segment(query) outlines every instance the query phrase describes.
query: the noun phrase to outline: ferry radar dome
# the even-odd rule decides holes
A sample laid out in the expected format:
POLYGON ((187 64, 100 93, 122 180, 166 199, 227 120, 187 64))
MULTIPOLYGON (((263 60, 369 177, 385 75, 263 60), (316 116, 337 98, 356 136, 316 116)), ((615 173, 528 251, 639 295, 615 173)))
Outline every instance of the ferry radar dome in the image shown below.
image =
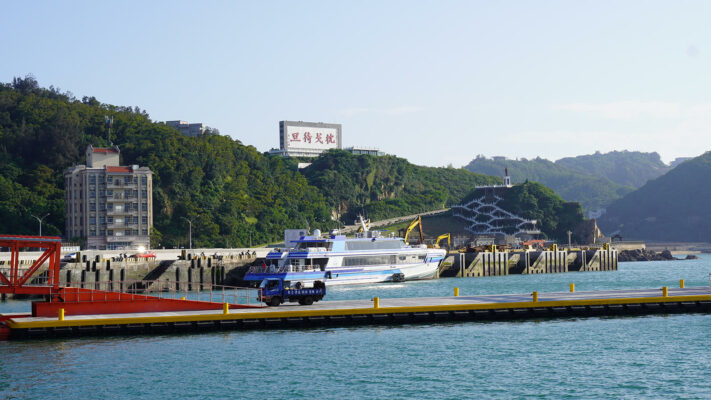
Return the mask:
POLYGON ((321 231, 319 229, 315 229, 313 233, 315 237, 320 237, 321 235, 321 231))

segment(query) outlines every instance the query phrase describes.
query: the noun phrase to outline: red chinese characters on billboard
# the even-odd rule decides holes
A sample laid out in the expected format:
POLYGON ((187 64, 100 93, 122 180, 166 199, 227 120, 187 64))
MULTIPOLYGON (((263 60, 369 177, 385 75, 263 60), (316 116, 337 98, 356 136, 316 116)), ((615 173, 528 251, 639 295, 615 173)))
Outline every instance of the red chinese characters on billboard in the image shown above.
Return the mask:
POLYGON ((289 126, 287 129, 288 142, 291 147, 295 146, 299 148, 310 148, 319 149, 338 148, 338 135, 336 129, 326 128, 313 128, 295 127, 289 126))

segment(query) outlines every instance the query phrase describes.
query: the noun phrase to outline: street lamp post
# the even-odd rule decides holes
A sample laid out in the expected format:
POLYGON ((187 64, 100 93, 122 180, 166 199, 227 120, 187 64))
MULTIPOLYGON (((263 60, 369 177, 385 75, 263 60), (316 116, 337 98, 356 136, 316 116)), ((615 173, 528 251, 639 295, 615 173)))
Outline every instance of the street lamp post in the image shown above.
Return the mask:
POLYGON ((42 220, 51 214, 49 213, 48 213, 41 217, 39 217, 33 214, 29 214, 33 217, 38 220, 39 224, 39 236, 42 236, 42 220))
POLYGON ((192 221, 189 219, 185 217, 182 217, 180 218, 188 222, 189 226, 189 249, 192 249, 192 221))

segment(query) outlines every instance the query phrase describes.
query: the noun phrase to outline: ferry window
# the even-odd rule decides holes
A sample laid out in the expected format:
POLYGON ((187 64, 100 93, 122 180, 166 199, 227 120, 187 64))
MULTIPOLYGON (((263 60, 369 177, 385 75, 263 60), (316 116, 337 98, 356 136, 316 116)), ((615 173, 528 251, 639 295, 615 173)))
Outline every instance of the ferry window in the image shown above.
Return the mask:
POLYGON ((344 257, 343 262, 343 266, 349 266, 372 265, 383 265, 393 263, 390 261, 394 261, 395 255, 391 256, 360 256, 344 257))
POLYGON ((353 240, 346 242, 346 250, 371 250, 398 249, 402 247, 402 242, 399 240, 353 240))
POLYGON ((326 248, 326 250, 331 250, 332 246, 332 242, 302 242, 298 244, 297 249, 300 250, 304 250, 308 248, 326 248))

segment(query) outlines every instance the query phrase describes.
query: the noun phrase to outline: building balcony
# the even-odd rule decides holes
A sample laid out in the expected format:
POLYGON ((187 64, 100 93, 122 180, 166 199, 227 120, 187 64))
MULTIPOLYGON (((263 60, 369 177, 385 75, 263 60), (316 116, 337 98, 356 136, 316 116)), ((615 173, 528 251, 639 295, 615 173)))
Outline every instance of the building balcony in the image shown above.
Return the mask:
POLYGON ((106 214, 110 216, 123 215, 132 213, 130 212, 132 211, 121 210, 117 210, 113 209, 115 210, 110 210, 106 211, 106 214))
POLYGON ((122 182, 118 184, 118 185, 114 183, 107 183, 106 186, 107 189, 136 189, 138 185, 136 184, 138 183, 124 183, 122 182))
POLYGON ((149 241, 150 237, 147 235, 125 235, 123 236, 106 236, 106 241, 110 243, 121 242, 144 242, 149 241))

